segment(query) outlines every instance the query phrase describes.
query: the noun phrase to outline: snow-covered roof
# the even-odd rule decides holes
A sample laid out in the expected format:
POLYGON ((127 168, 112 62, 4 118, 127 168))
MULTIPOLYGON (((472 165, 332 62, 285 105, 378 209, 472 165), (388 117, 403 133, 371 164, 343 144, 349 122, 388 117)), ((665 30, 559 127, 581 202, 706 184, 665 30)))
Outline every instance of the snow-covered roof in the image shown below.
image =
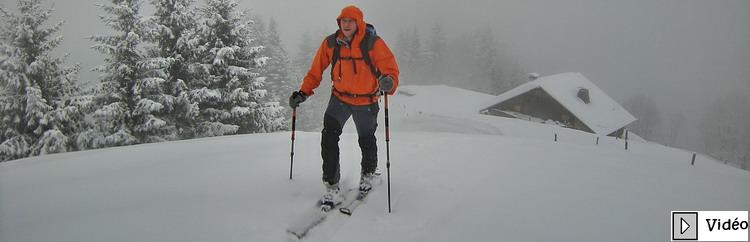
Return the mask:
POLYGON ((588 79, 580 73, 564 73, 542 77, 533 81, 523 84, 492 99, 485 104, 482 109, 486 109, 537 88, 541 88, 590 128, 596 133, 602 135, 607 135, 619 129, 636 120, 636 118, 627 111, 588 79), (590 102, 586 103, 577 96, 578 92, 582 87, 589 91, 590 102))

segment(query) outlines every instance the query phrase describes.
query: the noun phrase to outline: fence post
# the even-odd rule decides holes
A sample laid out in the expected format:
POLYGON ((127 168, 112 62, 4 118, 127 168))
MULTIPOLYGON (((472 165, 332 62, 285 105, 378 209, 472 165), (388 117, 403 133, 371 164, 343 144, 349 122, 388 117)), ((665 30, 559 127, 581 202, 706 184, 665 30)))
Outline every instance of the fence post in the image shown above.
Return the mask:
POLYGON ((596 137, 596 145, 600 144, 599 143, 599 137, 596 137))
POLYGON ((625 132, 625 150, 628 150, 628 136, 629 132, 627 129, 625 132))

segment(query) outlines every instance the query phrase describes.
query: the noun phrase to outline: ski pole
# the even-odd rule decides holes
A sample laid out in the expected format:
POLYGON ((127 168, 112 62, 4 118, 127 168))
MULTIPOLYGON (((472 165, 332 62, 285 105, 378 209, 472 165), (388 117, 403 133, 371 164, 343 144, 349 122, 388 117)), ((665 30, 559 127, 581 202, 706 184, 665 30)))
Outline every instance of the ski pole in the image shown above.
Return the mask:
POLYGON ((295 135, 296 123, 296 117, 297 113, 296 111, 296 107, 293 108, 292 121, 292 128, 291 141, 291 145, 290 160, 291 158, 290 165, 290 174, 289 179, 291 180, 292 178, 294 150, 295 135))
POLYGON ((384 96, 384 101, 385 111, 384 115, 385 117, 385 131, 386 147, 387 161, 386 165, 387 169, 388 193, 388 210, 390 214, 391 212, 391 195, 390 172, 390 158, 389 143, 390 139, 389 130, 389 120, 388 95, 387 93, 383 91, 382 93, 384 96))

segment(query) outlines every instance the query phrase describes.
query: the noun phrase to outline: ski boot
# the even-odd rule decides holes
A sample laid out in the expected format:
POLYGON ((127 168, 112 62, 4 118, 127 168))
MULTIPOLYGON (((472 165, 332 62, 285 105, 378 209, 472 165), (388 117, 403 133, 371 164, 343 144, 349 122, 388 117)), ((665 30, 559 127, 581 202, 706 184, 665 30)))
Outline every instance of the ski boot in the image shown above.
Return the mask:
POLYGON ((331 184, 324 182, 325 188, 326 186, 326 191, 320 201, 321 209, 325 212, 329 211, 334 207, 342 203, 344 199, 342 194, 340 193, 340 189, 338 184, 331 184))
POLYGON ((375 173, 365 173, 361 174, 359 189, 358 199, 360 199, 366 196, 372 189, 374 185, 377 185, 380 180, 379 173, 378 175, 376 171, 375 173))

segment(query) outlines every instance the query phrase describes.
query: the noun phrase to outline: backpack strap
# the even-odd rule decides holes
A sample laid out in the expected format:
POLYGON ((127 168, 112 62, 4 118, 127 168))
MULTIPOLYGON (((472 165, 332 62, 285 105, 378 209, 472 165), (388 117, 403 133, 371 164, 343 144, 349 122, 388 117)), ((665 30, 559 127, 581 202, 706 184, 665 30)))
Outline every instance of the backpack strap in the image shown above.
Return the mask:
POLYGON ((333 48, 333 55, 331 59, 331 80, 335 80, 334 78, 334 74, 333 69, 335 69, 335 66, 337 62, 340 58, 340 46, 337 42, 337 36, 339 32, 340 31, 336 31, 336 32, 330 35, 326 38, 327 44, 329 48, 333 48))
MULTIPOLYGON (((365 36, 363 40, 360 44, 360 48, 362 53, 362 56, 366 64, 369 66, 372 73, 375 78, 378 79, 380 78, 381 74, 377 68, 374 65, 369 55, 369 51, 373 48, 374 44, 380 37, 369 31, 366 31, 365 36)), ((368 27, 372 26, 368 24, 368 27)))

